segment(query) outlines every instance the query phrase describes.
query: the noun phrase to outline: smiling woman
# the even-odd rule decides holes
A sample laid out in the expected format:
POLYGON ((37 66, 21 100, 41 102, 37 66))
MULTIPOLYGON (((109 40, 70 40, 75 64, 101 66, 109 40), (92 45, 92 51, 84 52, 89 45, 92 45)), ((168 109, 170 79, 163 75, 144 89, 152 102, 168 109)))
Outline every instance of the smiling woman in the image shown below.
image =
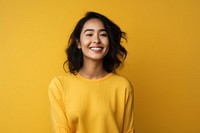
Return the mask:
POLYGON ((69 46, 66 51, 68 59, 64 64, 68 64, 69 72, 64 76, 58 76, 53 79, 49 86, 49 97, 51 105, 51 114, 53 130, 54 133, 120 133, 134 133, 134 117, 133 108, 134 98, 132 85, 126 78, 116 74, 115 70, 119 67, 126 57, 127 53, 125 48, 120 43, 122 38, 126 39, 125 34, 118 26, 106 17, 98 13, 92 12, 88 12, 85 17, 80 20, 73 31, 69 40, 69 46))
POLYGON ((78 48, 82 50, 83 54, 83 61, 86 62, 82 64, 84 64, 90 60, 95 60, 99 62, 103 62, 103 58, 105 57, 108 52, 109 48, 109 40, 107 34, 107 33, 103 24, 99 19, 91 19, 87 21, 83 27, 80 37, 80 40, 78 40, 78 48))
MULTIPOLYGON (((100 27, 104 28, 99 31, 104 30, 106 31, 99 35, 104 36, 108 36, 104 39, 108 38, 109 44, 109 48, 108 52, 104 58, 102 63, 103 67, 108 73, 111 72, 115 72, 115 71, 120 65, 126 57, 127 53, 126 49, 120 44, 120 42, 122 38, 126 40, 126 36, 125 32, 121 31, 120 27, 118 26, 106 17, 100 14, 92 12, 88 12, 85 17, 80 20, 77 24, 74 30, 71 34, 69 41, 69 46, 66 51, 66 52, 68 59, 64 64, 69 66, 68 67, 71 73, 75 74, 79 72, 82 67, 84 66, 82 50, 80 48, 81 38, 83 33, 87 31, 88 32, 95 29, 90 29, 93 27, 85 27, 89 24, 94 27, 95 25, 102 26, 100 27), (89 21, 96 21, 99 23, 92 23, 89 21), (89 28, 87 29, 82 29, 84 28, 89 28)), ((88 37, 93 35, 92 34, 86 34, 88 37)), ((95 34, 94 38, 95 36, 97 37, 95 34)))

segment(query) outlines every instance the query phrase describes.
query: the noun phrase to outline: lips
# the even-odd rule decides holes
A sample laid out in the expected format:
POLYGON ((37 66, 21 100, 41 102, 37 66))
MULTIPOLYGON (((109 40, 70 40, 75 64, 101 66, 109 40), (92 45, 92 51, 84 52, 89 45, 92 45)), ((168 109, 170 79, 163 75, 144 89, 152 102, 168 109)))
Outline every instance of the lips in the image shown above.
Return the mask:
POLYGON ((99 51, 103 50, 103 47, 90 47, 89 49, 93 51, 99 51))

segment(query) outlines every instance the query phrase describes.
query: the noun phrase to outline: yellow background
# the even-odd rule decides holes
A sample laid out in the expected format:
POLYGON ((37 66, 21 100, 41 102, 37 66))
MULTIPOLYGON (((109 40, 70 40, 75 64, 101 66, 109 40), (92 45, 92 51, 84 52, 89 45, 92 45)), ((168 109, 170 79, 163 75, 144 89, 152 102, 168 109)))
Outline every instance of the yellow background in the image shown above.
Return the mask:
POLYGON ((120 0, 24 0, 0 0, 0 102, 0 133, 50 133, 51 127, 49 113, 49 103, 47 93, 47 88, 50 81, 53 77, 59 74, 63 74, 62 65, 65 59, 65 55, 64 51, 68 40, 69 35, 78 20, 84 15, 86 11, 96 11, 104 14, 118 24, 128 35, 128 43, 125 45, 129 53, 124 69, 119 72, 131 80, 135 89, 135 114, 136 118, 135 123, 137 133, 200 133, 200 45, 200 15, 200 4, 199 0, 128 0, 124 1, 120 0))

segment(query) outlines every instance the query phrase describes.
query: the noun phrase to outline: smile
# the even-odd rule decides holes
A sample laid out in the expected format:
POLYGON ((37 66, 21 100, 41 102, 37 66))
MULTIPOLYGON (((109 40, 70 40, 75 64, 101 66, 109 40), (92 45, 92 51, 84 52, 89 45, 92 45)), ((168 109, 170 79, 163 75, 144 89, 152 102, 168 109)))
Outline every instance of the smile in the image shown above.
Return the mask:
POLYGON ((90 47, 89 49, 93 50, 94 51, 98 51, 103 49, 103 47, 90 47))

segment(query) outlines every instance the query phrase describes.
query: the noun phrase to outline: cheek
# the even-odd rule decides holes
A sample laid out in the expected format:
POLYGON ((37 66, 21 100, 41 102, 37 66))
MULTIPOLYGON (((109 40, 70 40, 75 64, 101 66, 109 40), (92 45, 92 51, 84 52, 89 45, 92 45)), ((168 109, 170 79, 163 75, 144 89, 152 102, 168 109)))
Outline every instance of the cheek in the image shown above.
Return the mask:
POLYGON ((104 45, 107 45, 105 46, 109 47, 109 40, 107 39, 104 40, 104 45))
POLYGON ((91 41, 88 39, 82 38, 80 41, 81 45, 88 45, 91 41))

